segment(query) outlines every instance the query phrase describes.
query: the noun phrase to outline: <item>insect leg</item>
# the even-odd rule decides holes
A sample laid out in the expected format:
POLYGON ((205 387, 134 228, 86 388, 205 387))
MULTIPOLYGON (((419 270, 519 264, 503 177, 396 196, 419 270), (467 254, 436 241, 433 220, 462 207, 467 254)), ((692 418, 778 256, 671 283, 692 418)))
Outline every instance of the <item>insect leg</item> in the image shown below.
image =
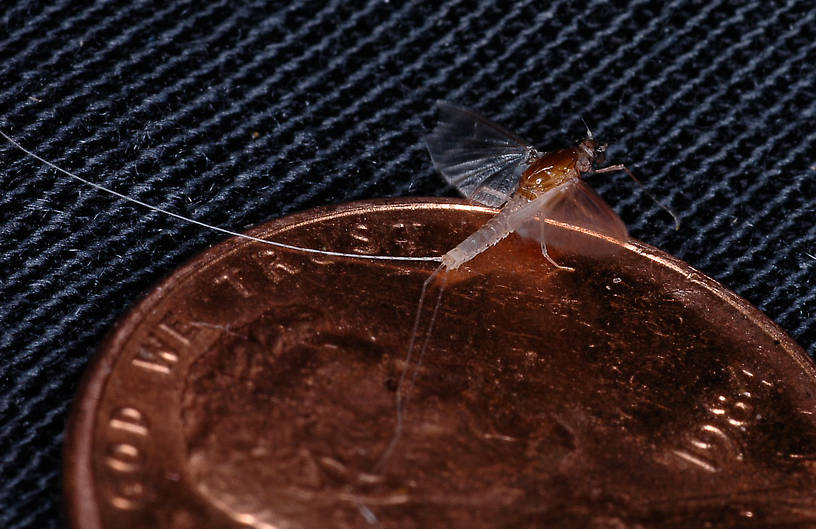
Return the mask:
POLYGON ((549 256, 546 245, 544 229, 544 224, 545 220, 541 219, 540 224, 540 244, 542 255, 552 264, 559 269, 567 271, 574 271, 574 268, 560 265, 549 256))
POLYGON ((643 185, 625 165, 621 164, 616 164, 591 171, 597 174, 621 171, 625 172, 647 195, 654 202, 671 216, 675 223, 675 230, 679 230, 680 225, 680 221, 676 214, 669 208, 661 202, 650 192, 643 185))

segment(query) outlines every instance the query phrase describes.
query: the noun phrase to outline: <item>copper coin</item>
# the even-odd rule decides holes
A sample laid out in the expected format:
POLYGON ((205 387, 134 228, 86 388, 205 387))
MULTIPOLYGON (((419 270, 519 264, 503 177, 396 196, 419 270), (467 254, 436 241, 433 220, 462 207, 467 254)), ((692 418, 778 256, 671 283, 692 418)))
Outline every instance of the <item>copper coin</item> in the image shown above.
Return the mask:
MULTIPOLYGON (((390 458, 377 464, 395 432, 395 385, 403 370, 419 290, 434 263, 374 262, 300 254, 233 238, 207 251, 156 287, 117 327, 92 364, 74 408, 66 455, 69 518, 75 528, 345 528, 522 528, 527 527, 646 528, 807 526, 816 522, 816 370, 803 351, 754 307, 687 265, 637 241, 622 246, 608 256, 552 255, 576 271, 556 270, 542 258, 538 246, 513 236, 449 276, 433 331, 405 409, 403 432, 390 458)), ((482 224, 492 211, 450 200, 392 200, 361 203, 299 214, 258 227, 251 234, 315 248, 395 255, 440 255, 482 224)), ((422 312, 431 315, 437 284, 422 312)))

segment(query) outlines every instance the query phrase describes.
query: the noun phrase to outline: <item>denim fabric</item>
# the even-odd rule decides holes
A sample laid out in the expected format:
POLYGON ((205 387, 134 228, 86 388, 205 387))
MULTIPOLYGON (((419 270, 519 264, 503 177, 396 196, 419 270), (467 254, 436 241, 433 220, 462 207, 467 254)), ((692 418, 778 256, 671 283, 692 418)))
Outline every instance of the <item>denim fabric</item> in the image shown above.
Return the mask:
MULTIPOLYGON (((434 124, 433 101, 443 99, 473 108, 544 147, 559 147, 583 135, 582 115, 598 137, 610 142, 609 163, 626 163, 645 185, 681 217, 682 227, 675 232, 670 218, 623 175, 595 175, 589 181, 623 217, 633 235, 690 263, 756 304, 813 354, 816 350, 816 227, 813 216, 816 187, 816 12, 811 1, 766 2, 696 1, 420 1, 241 2, 53 1, 11 0, 0 6, 0 128, 43 156, 84 177, 196 219, 236 230, 309 207, 377 197, 454 194, 433 171, 420 137, 434 124)), ((68 407, 90 357, 114 324, 156 281, 224 236, 149 212, 71 181, 2 143, 0 153, 0 527, 19 529, 61 527, 61 450, 68 407)))

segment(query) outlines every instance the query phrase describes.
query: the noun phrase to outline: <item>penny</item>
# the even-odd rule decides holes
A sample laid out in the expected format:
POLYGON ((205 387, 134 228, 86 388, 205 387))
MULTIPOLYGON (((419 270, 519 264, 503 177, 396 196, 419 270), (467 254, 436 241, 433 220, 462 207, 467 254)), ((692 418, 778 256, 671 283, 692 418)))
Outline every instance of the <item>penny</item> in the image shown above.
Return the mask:
MULTIPOLYGON (((588 256, 554 254, 574 271, 556 270, 541 257, 539 244, 512 236, 450 274, 421 366, 404 364, 420 287, 434 263, 376 262, 298 253, 233 238, 203 253, 150 292, 115 329, 91 365, 75 404, 66 446, 66 486, 70 524, 82 529, 230 527, 283 528, 370 527, 397 528, 432 527, 503 528, 536 527, 639 528, 749 527, 816 523, 816 369, 801 349, 757 309, 684 263, 639 242, 617 243, 617 251, 588 256), (404 369, 416 369, 415 385, 406 400, 401 437, 387 460, 377 465, 395 433, 395 385, 404 369)), ((486 221, 494 211, 452 200, 402 200, 360 203, 302 213, 258 227, 250 234, 304 246, 348 252, 400 255, 441 255, 486 221)))

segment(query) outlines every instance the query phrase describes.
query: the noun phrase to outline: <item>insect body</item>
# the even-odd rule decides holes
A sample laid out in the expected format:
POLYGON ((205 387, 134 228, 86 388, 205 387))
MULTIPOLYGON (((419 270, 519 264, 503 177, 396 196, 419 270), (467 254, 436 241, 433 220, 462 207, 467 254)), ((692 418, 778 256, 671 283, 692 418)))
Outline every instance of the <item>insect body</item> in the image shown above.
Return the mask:
MULTIPOLYGON (((605 147, 590 136, 575 146, 548 153, 541 153, 521 139, 494 123, 474 113, 447 103, 439 102, 440 122, 427 139, 428 148, 435 165, 445 178, 471 200, 493 207, 502 207, 501 211, 481 228, 443 256, 441 266, 452 271, 514 232, 539 241, 544 256, 557 267, 563 268, 552 260, 547 253, 547 243, 557 241, 563 246, 571 243, 564 230, 553 227, 546 219, 581 227, 617 240, 627 240, 627 231, 622 221, 581 179, 581 173, 592 172, 595 161, 602 161, 605 147)), ((580 243, 585 248, 574 248, 577 252, 593 250, 586 245, 593 245, 591 238, 582 237, 580 243)), ((595 172, 625 169, 621 166, 612 166, 595 172)))

